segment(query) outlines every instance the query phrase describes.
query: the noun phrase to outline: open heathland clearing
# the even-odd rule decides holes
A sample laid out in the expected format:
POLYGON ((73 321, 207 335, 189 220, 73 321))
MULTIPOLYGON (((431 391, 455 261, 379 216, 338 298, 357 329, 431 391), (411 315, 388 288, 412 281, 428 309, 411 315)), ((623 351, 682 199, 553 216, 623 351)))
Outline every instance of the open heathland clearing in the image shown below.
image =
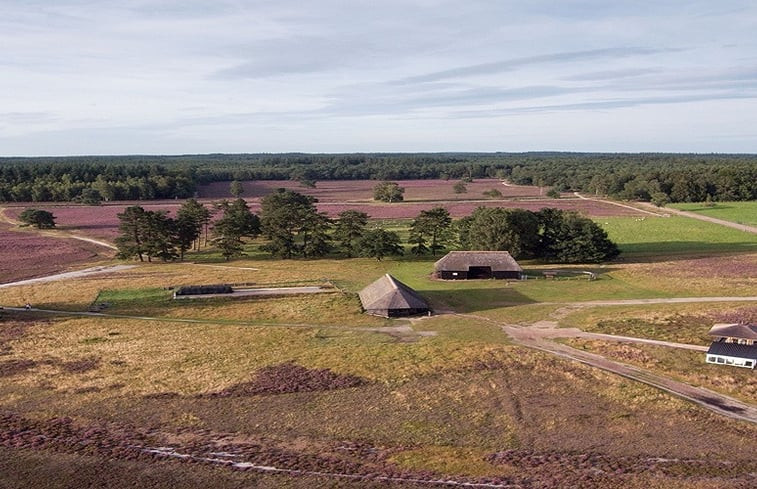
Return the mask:
POLYGON ((61 271, 73 266, 81 265, 106 258, 108 254, 102 247, 92 244, 68 238, 53 238, 35 233, 31 231, 19 231, 4 223, 0 222, 0 284, 33 277, 42 276, 61 271))
POLYGON ((753 226, 757 226, 757 201, 744 201, 742 202, 720 202, 708 204, 702 203, 684 203, 670 204, 670 207, 681 210, 696 213, 715 218, 753 226))
MULTIPOLYGON (((251 242, 247 258, 222 263, 212 251, 193 255, 200 263, 138 264, 134 268, 52 282, 37 283, 0 289, 0 306, 27 304, 61 313, 0 310, 0 475, 17 486, 44 487, 53 473, 71 486, 158 487, 176 477, 176 487, 439 487, 469 484, 473 487, 700 488, 747 488, 756 482, 757 425, 723 416, 650 386, 518 344, 503 332, 503 325, 531 325, 548 320, 587 331, 705 345, 710 323, 755 317, 757 250, 753 237, 707 223, 690 224, 687 218, 598 218, 625 252, 620 261, 601 265, 557 267, 563 271, 594 271, 597 279, 568 274, 547 281, 542 274, 556 266, 522 261, 529 281, 440 281, 431 276, 434 258, 278 260, 262 255, 251 242), (431 317, 391 320, 363 315, 356 292, 385 273, 390 273, 425 297, 437 313, 431 317), (309 286, 332 283, 335 292, 285 297, 171 299, 174 288, 185 285, 242 284, 246 287, 309 286), (586 301, 694 297, 740 297, 736 302, 599 306, 586 301), (102 315, 74 315, 93 309, 102 315)), ((752 371, 704 364, 703 353, 653 346, 567 338, 568 344, 755 404, 756 387, 752 371)), ((407 228, 407 221, 395 221, 398 230, 407 228)))
MULTIPOLYGON (((503 185, 500 179, 478 179, 465 183, 466 193, 456 193, 453 188, 457 180, 427 179, 429 180, 392 180, 405 190, 404 197, 405 201, 424 200, 464 200, 489 198, 483 193, 494 189, 498 190, 502 198, 540 197, 545 193, 545 189, 534 186, 503 185)), ((373 189, 381 181, 373 180, 352 180, 318 181, 314 189, 291 180, 271 180, 269 181, 241 181, 244 190, 242 198, 257 198, 265 196, 278 188, 284 188, 315 197, 322 202, 373 201, 373 189)), ((198 188, 198 197, 204 199, 231 198, 230 182, 214 182, 198 188)))
MULTIPOLYGON (((277 188, 284 187, 319 198, 317 209, 335 219, 342 211, 353 210, 365 212, 373 219, 413 219, 422 211, 441 206, 447 209, 452 217, 457 218, 468 216, 478 207, 520 208, 535 211, 548 207, 576 211, 590 217, 625 216, 642 217, 648 214, 628 206, 621 206, 605 201, 571 198, 550 199, 542 196, 543 191, 539 187, 525 186, 507 186, 495 178, 468 183, 469 191, 458 195, 452 189, 453 182, 442 180, 412 180, 398 181, 406 190, 404 202, 390 203, 373 201, 372 188, 379 182, 372 180, 319 182, 316 189, 305 188, 292 181, 265 181, 245 182, 245 189, 250 188, 243 195, 252 211, 260 212, 260 199, 277 188), (504 195, 493 200, 482 193, 494 189, 498 190, 504 195)), ((159 202, 153 201, 109 202, 99 206, 88 206, 65 203, 13 203, 0 210, 10 219, 16 220, 26 207, 34 207, 52 212, 55 216, 57 229, 111 242, 118 234, 118 214, 123 212, 128 206, 139 205, 148 211, 166 210, 172 217, 181 204, 178 200, 159 202)), ((231 197, 228 193, 228 182, 216 182, 208 188, 224 187, 224 191, 203 193, 199 194, 203 203, 211 208, 213 203, 231 197)))

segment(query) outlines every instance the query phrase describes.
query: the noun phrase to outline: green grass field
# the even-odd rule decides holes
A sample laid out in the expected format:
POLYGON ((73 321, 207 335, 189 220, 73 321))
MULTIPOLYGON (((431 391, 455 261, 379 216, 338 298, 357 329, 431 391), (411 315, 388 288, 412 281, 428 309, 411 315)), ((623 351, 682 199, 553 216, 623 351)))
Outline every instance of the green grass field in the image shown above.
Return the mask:
POLYGON ((745 202, 719 202, 709 207, 702 203, 686 203, 670 204, 670 207, 677 209, 696 213, 720 219, 748 225, 757 226, 757 201, 747 201, 745 202))
POLYGON ((645 218, 610 217, 595 219, 607 232, 610 239, 618 244, 625 258, 645 256, 675 255, 701 253, 724 253, 757 252, 757 235, 722 226, 685 217, 675 216, 663 218, 650 216, 645 218))

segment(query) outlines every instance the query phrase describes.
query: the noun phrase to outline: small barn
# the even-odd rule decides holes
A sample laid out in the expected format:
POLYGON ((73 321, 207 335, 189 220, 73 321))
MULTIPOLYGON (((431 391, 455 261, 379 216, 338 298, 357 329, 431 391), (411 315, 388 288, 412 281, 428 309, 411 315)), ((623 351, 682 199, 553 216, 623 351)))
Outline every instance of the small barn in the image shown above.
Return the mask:
POLYGON ((434 266, 436 277, 446 280, 487 279, 520 279, 523 271, 521 267, 507 251, 452 251, 436 262, 434 266))
POLYGON ((757 364, 757 324, 715 324, 708 333, 715 338, 707 351, 706 358, 707 363, 735 366, 754 369, 757 364))
POLYGON ((401 317, 429 313, 429 307, 425 300, 414 290, 390 275, 386 274, 360 291, 359 295, 364 311, 369 314, 385 317, 401 317))

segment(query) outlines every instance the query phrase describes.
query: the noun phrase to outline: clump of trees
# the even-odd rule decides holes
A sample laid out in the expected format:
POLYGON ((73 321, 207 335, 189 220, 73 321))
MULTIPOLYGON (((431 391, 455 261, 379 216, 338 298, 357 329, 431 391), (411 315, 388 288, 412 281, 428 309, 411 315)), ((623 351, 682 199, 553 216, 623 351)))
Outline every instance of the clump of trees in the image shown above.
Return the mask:
MULTIPOLYGON (((404 254, 403 244, 397 233, 369 224, 369 216, 364 212, 353 210, 343 211, 334 221, 316 208, 317 199, 287 189, 279 189, 262 199, 260 216, 253 214, 243 199, 223 201, 215 206, 221 215, 212 226, 213 243, 226 260, 243 254, 245 240, 263 236, 266 240, 259 248, 281 258, 319 258, 337 251, 348 257, 372 257, 380 260, 387 256, 404 254)), ((452 245, 463 250, 507 250, 516 258, 536 258, 551 262, 575 263, 604 261, 616 257, 620 251, 597 224, 575 212, 547 208, 537 212, 520 209, 478 207, 470 216, 454 221, 444 207, 421 211, 411 223, 408 242, 414 255, 435 254, 452 245)), ((142 261, 183 259, 187 251, 199 248, 203 230, 207 231, 212 213, 195 199, 189 199, 180 207, 174 220, 164 211, 147 211, 139 206, 131 206, 118 216, 121 234, 116 241, 121 258, 137 258, 142 261)))
POLYGON ((609 260, 618 256, 620 250, 608 237, 606 232, 593 221, 573 211, 567 211, 551 208, 546 208, 536 212, 520 209, 488 208, 480 207, 469 216, 459 220, 456 224, 459 248, 471 250, 507 250, 515 257, 536 258, 551 262, 570 263, 594 263, 609 260))
POLYGON ((396 182, 384 181, 374 186, 374 200, 376 200, 390 203, 403 201, 405 188, 399 186, 396 182))
POLYGON ((444 249, 451 237, 450 229, 452 222, 449 212, 444 207, 436 207, 430 210, 421 211, 419 215, 411 224, 410 235, 409 241, 412 246, 411 252, 417 255, 430 251, 435 256, 438 251, 444 249))
POLYGON ((176 219, 170 217, 165 210, 152 211, 146 210, 140 206, 129 206, 123 212, 118 214, 120 235, 115 240, 118 251, 117 256, 122 259, 137 258, 141 261, 151 262, 154 258, 164 261, 179 259, 183 260, 185 252, 195 245, 199 250, 199 241, 203 228, 208 225, 211 215, 209 210, 193 199, 188 199, 178 211, 176 219))
POLYGON ((316 198, 285 189, 279 189, 263 198, 261 202, 261 221, 262 233, 270 241, 260 248, 282 258, 292 258, 298 256, 309 258, 325 256, 331 249, 329 233, 332 223, 325 213, 318 212, 315 206, 316 198))
POLYGON ((55 216, 49 211, 31 208, 23 210, 18 219, 26 226, 33 226, 39 229, 49 229, 55 227, 55 216))
POLYGON ((261 223, 259 217, 251 212, 245 200, 237 197, 233 202, 224 201, 219 204, 218 208, 223 211, 223 216, 213 224, 213 244, 218 247, 225 260, 229 260, 234 257, 243 255, 243 237, 254 238, 261 233, 261 223))

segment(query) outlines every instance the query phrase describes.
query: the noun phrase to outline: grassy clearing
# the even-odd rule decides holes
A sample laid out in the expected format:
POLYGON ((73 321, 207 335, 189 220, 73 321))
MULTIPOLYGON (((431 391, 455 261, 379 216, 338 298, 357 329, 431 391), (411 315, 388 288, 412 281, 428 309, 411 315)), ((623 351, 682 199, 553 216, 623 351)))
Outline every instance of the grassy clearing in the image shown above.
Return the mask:
POLYGON ((747 225, 757 226, 757 201, 748 201, 746 202, 721 202, 715 203, 711 206, 707 206, 703 203, 689 203, 671 204, 670 207, 681 210, 693 212, 715 218, 747 225))
POLYGON ((717 391, 752 404, 757 403, 757 378, 752 370, 748 369, 707 364, 704 359, 705 353, 651 345, 623 344, 611 342, 572 339, 567 341, 571 346, 594 352, 609 358, 645 368, 653 372, 674 378, 688 383, 717 391))
POLYGON ((662 218, 649 216, 642 220, 637 218, 611 217, 595 219, 607 232, 611 240, 617 243, 626 259, 641 257, 697 253, 732 253, 757 251, 757 236, 734 229, 685 217, 677 216, 662 218))

